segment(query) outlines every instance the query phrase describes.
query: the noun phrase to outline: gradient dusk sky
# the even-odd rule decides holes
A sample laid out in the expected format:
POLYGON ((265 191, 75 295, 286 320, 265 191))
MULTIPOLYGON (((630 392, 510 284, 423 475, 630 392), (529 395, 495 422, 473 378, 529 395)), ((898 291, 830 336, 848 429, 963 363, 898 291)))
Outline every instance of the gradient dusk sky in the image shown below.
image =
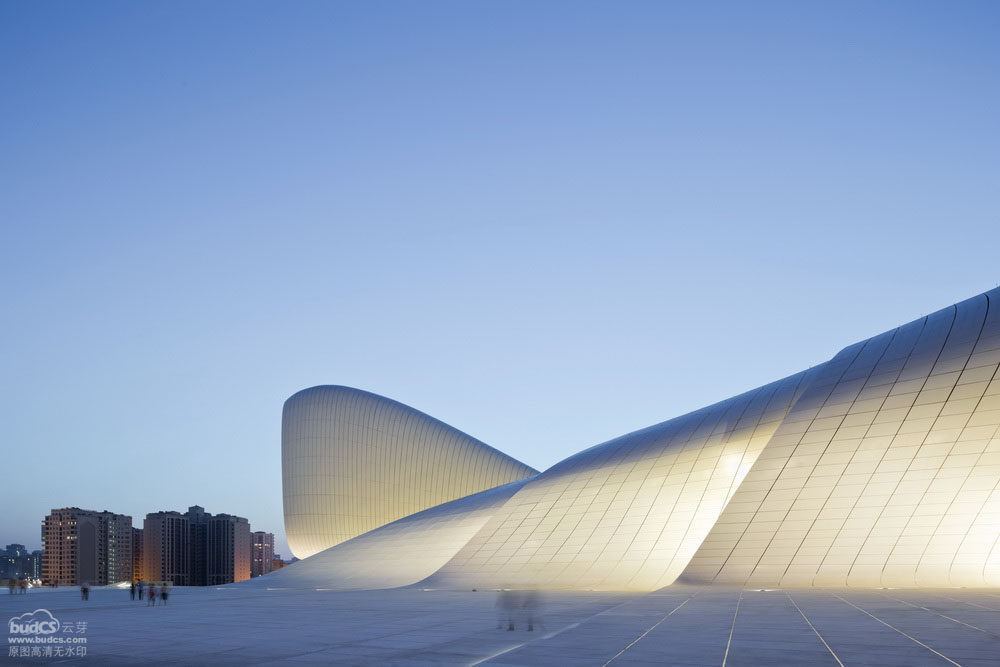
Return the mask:
POLYGON ((1000 284, 1000 2, 929 2, 106 2, 1 0, 0 5, 0 219, 3 225, 0 430, 4 476, 0 540, 40 548, 40 520, 52 507, 73 506, 131 514, 139 527, 146 512, 196 505, 248 517, 254 530, 273 531, 286 559, 281 507, 280 422, 282 401, 299 389, 318 384, 349 384, 410 404, 540 469, 588 446, 706 405, 824 361, 843 347, 1000 284))

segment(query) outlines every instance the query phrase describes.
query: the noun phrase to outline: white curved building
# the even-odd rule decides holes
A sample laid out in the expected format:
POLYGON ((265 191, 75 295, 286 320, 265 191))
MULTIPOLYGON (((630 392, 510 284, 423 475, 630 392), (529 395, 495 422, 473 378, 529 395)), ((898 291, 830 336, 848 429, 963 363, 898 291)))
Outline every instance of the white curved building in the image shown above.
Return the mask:
POLYGON ((534 475, 537 471, 444 423, 401 403, 361 390, 339 386, 319 386, 300 391, 285 401, 282 419, 282 471, 285 526, 289 545, 294 555, 301 559, 401 518, 439 504, 534 475))
POLYGON ((496 585, 505 582, 555 588, 654 590, 670 583, 681 573, 752 466, 802 388, 809 373, 801 373, 678 418, 615 439, 570 457, 537 476, 509 500, 449 563, 430 580, 429 585, 470 587, 496 585))
POLYGON ((452 558, 483 526, 493 513, 531 478, 521 480, 445 503, 403 518, 331 547, 311 557, 280 569, 271 576, 255 580, 270 587, 279 587, 336 590, 360 590, 399 587, 415 583, 433 574, 452 558))
POLYGON ((689 581, 779 586, 1000 586, 1000 376, 1000 290, 994 290, 849 347, 825 364, 785 419, 689 565, 684 578, 689 581))
MULTIPOLYGON (((355 583, 372 588, 411 584, 426 573, 421 586, 466 588, 526 585, 556 588, 653 590, 679 580, 691 583, 762 586, 1000 586, 1000 293, 997 289, 851 346, 816 367, 711 406, 587 449, 534 476, 495 493, 445 505, 353 540, 358 546, 400 548, 396 536, 405 535, 406 544, 439 543, 448 545, 396 578, 390 566, 355 583)), ((335 587, 343 584, 349 549, 335 548, 288 569, 335 587)))

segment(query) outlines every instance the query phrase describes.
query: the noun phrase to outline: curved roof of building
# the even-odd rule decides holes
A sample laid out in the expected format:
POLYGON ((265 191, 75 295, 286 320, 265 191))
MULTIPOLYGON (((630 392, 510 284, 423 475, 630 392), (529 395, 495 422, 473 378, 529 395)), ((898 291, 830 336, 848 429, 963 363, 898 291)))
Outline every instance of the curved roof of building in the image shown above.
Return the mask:
POLYGON ((276 587, 348 590, 399 587, 415 583, 433 574, 452 558, 482 527, 497 508, 501 506, 531 478, 527 478, 439 505, 413 514, 336 545, 281 569, 260 583, 276 587))
MULTIPOLYGON (((1000 351, 1000 287, 848 347, 823 364, 705 408, 586 449, 492 497, 497 502, 457 502, 402 522, 408 544, 446 534, 450 558, 421 584, 433 587, 487 588, 508 585, 571 588, 652 590, 679 580, 693 583, 760 586, 1000 586, 1000 351), (425 523, 439 510, 449 519, 444 524, 425 523)), ((335 580, 344 577, 336 549, 316 572, 335 580)), ((384 587, 402 580, 389 574, 366 579, 365 587, 384 587)), ((436 439, 415 439, 408 430, 409 448, 424 448, 436 439)), ((375 546, 384 537, 373 533, 357 542, 375 546)), ((434 457, 414 452, 409 455, 426 462, 434 457)), ((315 437, 300 429, 294 438, 315 437)))
POLYGON ((318 386, 298 392, 285 402, 282 420, 282 467, 285 526, 290 547, 296 556, 304 558, 415 512, 533 475, 538 472, 457 429, 402 403, 362 390, 339 386, 318 386))

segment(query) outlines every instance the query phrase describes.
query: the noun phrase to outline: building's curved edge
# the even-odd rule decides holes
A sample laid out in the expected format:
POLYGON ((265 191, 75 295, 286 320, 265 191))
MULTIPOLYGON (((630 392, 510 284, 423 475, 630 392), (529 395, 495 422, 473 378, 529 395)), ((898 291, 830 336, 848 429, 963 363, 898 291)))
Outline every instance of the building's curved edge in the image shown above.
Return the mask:
POLYGON ((283 510, 289 547, 295 555, 303 559, 396 520, 434 506, 537 474, 535 469, 449 425, 410 406, 372 392, 341 385, 319 385, 298 391, 284 403, 282 414, 282 456, 283 510))
POLYGON ((453 589, 534 586, 555 589, 654 590, 672 582, 683 569, 783 417, 819 367, 812 368, 673 419, 614 438, 566 458, 534 478, 504 505, 449 563, 422 583, 428 587, 453 589))
POLYGON ((697 584, 791 587, 852 587, 1000 586, 1000 553, 996 527, 1000 510, 1000 289, 993 289, 845 349, 789 414, 679 581, 697 584))
POLYGON ((510 460, 532 471, 527 476, 538 474, 539 471, 504 452, 433 416, 407 404, 371 391, 345 385, 334 385, 317 385, 300 390, 288 397, 283 404, 283 408, 298 397, 319 391, 341 391, 363 395, 394 406, 404 411, 411 413, 438 425, 476 443, 480 446, 500 457, 510 460))
POLYGON ((532 478, 529 477, 436 506, 402 518, 332 547, 249 583, 278 588, 337 590, 364 590, 394 588, 412 584, 432 574, 453 556, 482 526, 497 509, 532 478))
MULTIPOLYGON (((771 385, 801 379, 779 406, 758 389, 576 453, 536 477, 520 481, 513 494, 494 504, 448 562, 411 585, 450 588, 509 584, 567 588, 653 590, 671 582, 747 586, 869 586, 998 585, 1000 581, 1000 541, 994 528, 1000 513, 1000 295, 999 288, 844 348, 827 362, 771 385), (693 554, 672 560, 659 579, 643 574, 650 564, 668 564, 653 552, 644 563, 624 557, 643 533, 631 531, 624 551, 614 546, 621 530, 584 538, 558 562, 559 545, 572 543, 571 526, 555 543, 535 528, 542 522, 561 527, 580 505, 574 492, 594 485, 625 513, 621 525, 636 508, 638 495, 619 491, 632 474, 655 458, 654 467, 677 446, 701 439, 700 450, 732 442, 754 455, 749 471, 730 477, 731 491, 700 516, 703 524, 714 514, 706 534, 687 533, 681 538, 696 545, 693 554), (863 469, 867 454, 882 449, 907 464, 902 469, 863 469), (843 475, 846 486, 830 495, 816 494, 821 477, 843 475), (572 555, 586 548, 588 567, 572 566, 572 555), (852 453, 842 461, 826 454, 852 453), (747 407, 763 399, 771 407, 747 407), (894 415, 903 405, 914 413, 894 415), (867 480, 849 488, 858 474, 867 480)), ((675 482, 665 481, 658 488, 672 492, 675 482)))

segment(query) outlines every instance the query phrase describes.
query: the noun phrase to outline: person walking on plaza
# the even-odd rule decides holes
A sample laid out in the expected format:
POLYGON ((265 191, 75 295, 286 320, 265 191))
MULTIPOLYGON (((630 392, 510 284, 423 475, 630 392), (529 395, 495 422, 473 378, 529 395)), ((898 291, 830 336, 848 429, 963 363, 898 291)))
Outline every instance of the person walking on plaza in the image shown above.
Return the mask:
POLYGON ((81 585, 81 599, 85 601, 89 599, 89 583, 84 581, 81 585))
POLYGON ((26 579, 21 579, 18 581, 19 593, 22 594, 26 594, 27 588, 28 587, 27 583, 28 583, 26 579))
POLYGON ((147 592, 148 603, 147 601, 147 606, 155 606, 157 591, 155 585, 151 584, 150 585, 147 592))
POLYGON ((17 584, 17 583, 14 578, 9 578, 8 581, 9 594, 14 594, 15 588, 17 584))
POLYGON ((160 596, 162 604, 166 606, 167 602, 169 593, 169 588, 168 584, 164 583, 161 587, 160 592, 160 596))
POLYGON ((132 582, 130 586, 130 596, 131 600, 135 600, 136 596, 136 586, 135 582, 132 582))
POLYGON ((502 589, 498 597, 496 605, 498 609, 498 624, 497 629, 501 629, 505 618, 508 626, 507 631, 515 631, 515 618, 520 602, 518 593, 509 589, 502 589))
POLYGON ((535 589, 529 589, 524 595, 522 601, 522 608, 527 624, 527 631, 531 632, 534 631, 534 625, 536 622, 544 628, 544 624, 541 618, 541 610, 542 604, 539 592, 535 589))
POLYGON ((138 583, 137 589, 138 593, 138 598, 140 601, 143 600, 144 590, 144 583, 141 579, 138 583))

